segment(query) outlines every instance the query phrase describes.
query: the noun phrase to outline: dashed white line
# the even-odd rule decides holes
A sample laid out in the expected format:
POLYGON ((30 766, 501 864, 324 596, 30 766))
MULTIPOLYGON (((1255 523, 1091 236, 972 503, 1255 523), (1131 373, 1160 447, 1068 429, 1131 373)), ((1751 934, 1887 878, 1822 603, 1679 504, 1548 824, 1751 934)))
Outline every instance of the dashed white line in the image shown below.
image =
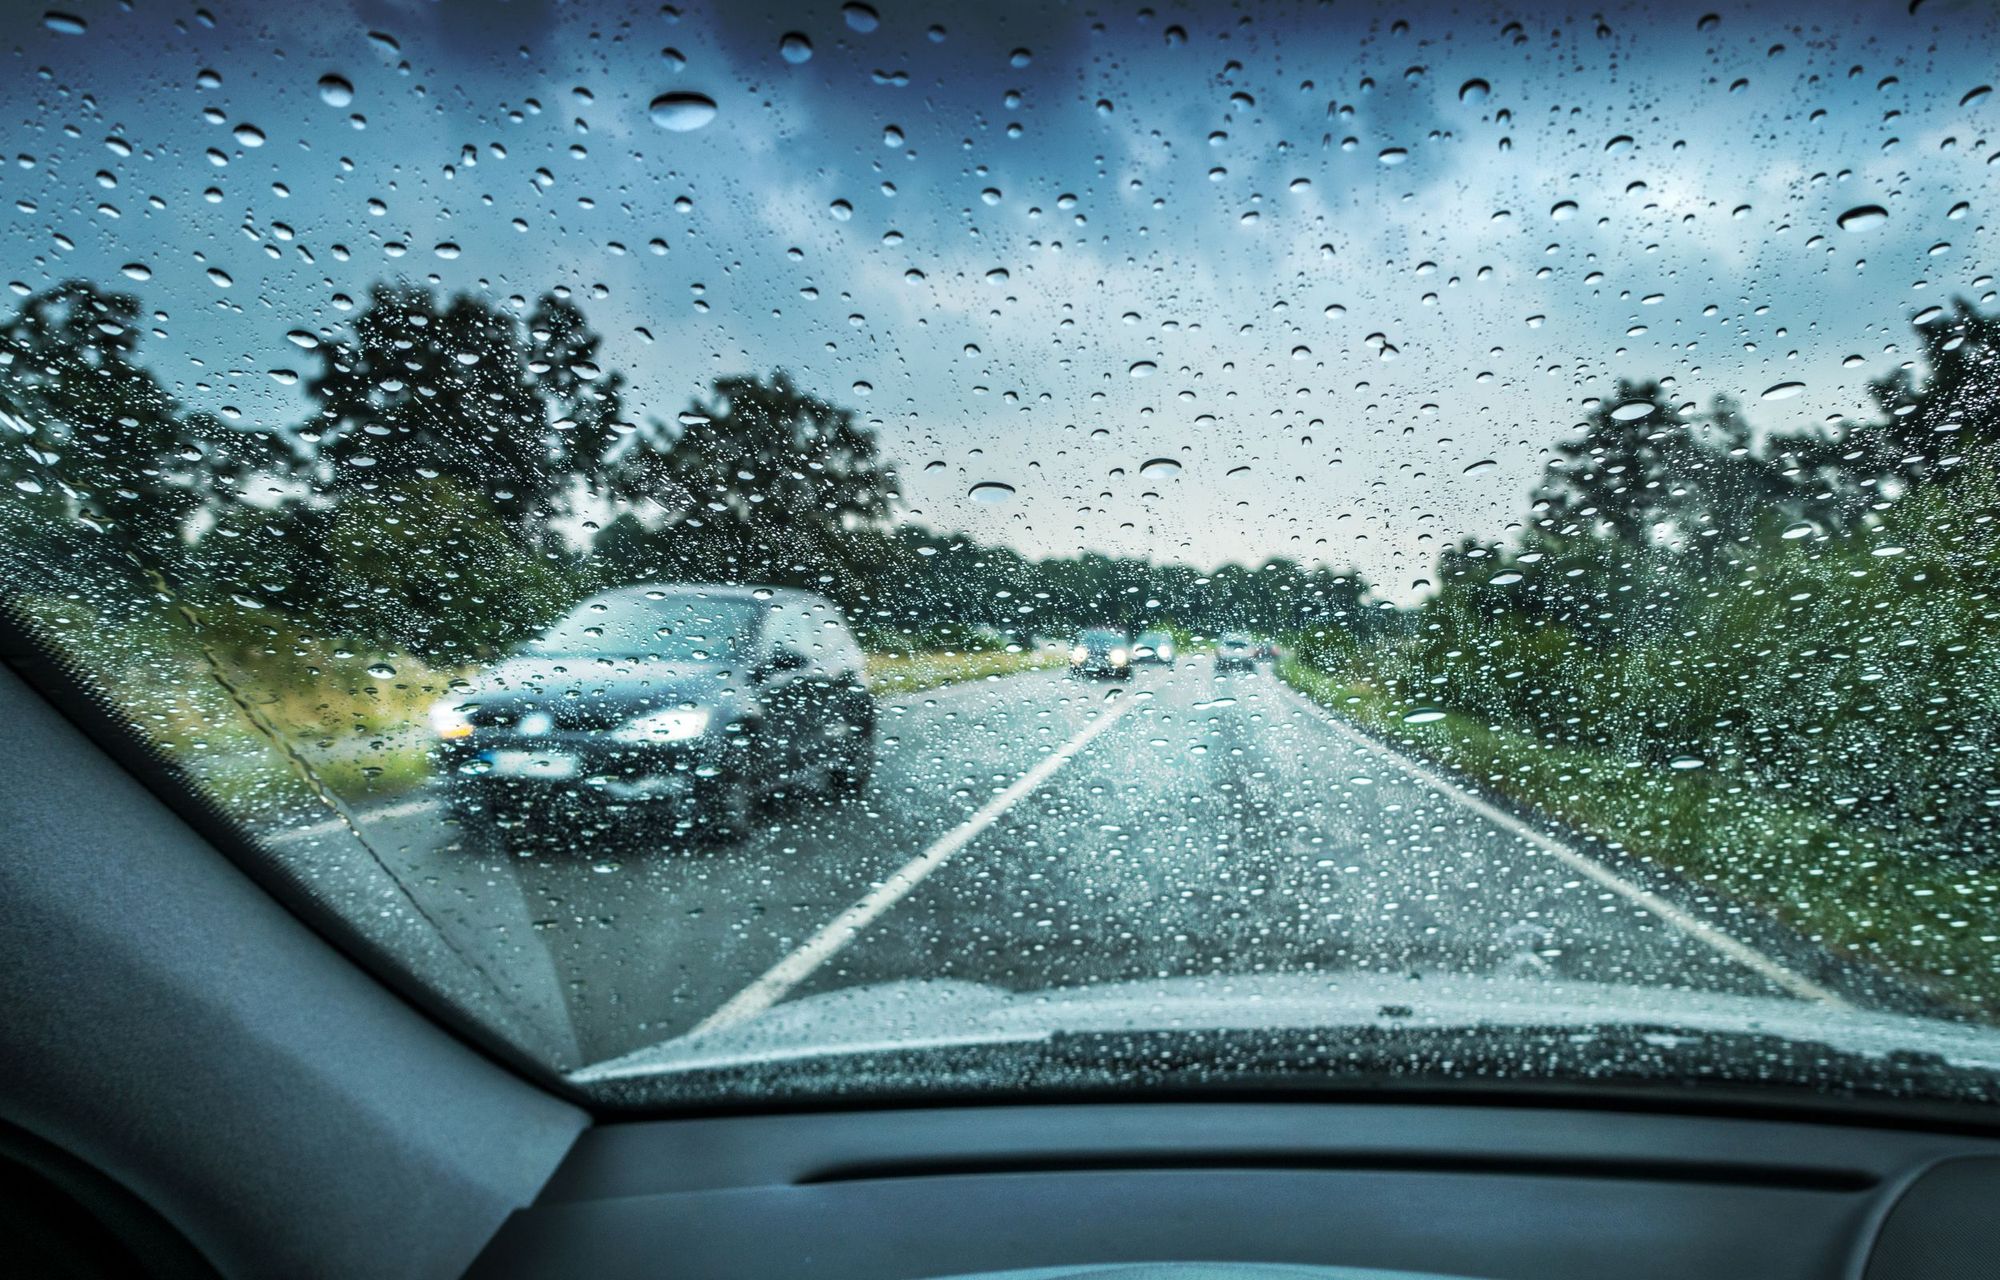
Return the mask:
POLYGON ((707 1017, 688 1034, 695 1036, 743 1023, 770 1008, 856 938, 864 930, 917 887, 919 883, 997 821, 1012 806, 1029 795, 1129 710, 1133 699, 1127 697, 1109 705, 1081 731, 1051 752, 957 827, 953 828, 707 1017))
POLYGON ((1596 860, 1571 849, 1471 791, 1443 777, 1392 748, 1343 722, 1340 718, 1287 686, 1287 691, 1319 721, 1354 744, 1389 758, 1396 766, 1439 793, 1537 847, 1609 891, 1637 905, 1796 997, 1838 1008, 1848 1007, 1846 1001, 1829 989, 1801 975, 1761 951, 1699 919, 1656 894, 1626 880, 1596 860))

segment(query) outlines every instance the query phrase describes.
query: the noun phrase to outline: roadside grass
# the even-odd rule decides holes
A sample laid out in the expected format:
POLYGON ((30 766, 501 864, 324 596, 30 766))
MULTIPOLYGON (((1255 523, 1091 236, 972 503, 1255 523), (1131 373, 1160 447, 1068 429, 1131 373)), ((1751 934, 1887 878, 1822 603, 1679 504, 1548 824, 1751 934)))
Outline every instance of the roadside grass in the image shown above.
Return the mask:
POLYGON ((1345 681, 1288 659, 1279 674, 1298 691, 1381 738, 1546 818, 1717 893, 1721 911, 1762 908, 1816 944, 1875 965, 1984 1021, 2000 1019, 2000 869, 1910 852, 1899 847, 1896 833, 1804 807, 1768 781, 1719 767, 1671 771, 1594 751, 1542 741, 1526 732, 1450 711, 1430 723, 1406 723, 1410 707, 1365 681, 1345 681))
POLYGON ((950 684, 1006 676, 1022 672, 1064 666, 1066 654, 1052 649, 1010 651, 995 650, 963 652, 870 653, 866 659, 866 674, 872 692, 879 697, 915 692, 950 684))

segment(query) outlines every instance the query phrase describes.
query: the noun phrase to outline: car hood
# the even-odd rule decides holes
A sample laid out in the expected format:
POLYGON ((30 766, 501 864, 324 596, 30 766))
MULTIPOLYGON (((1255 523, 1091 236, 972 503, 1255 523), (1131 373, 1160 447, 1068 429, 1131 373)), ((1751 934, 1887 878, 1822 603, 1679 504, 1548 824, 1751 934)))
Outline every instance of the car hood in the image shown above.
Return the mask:
POLYGON ((1899 1061, 1917 1058, 1985 1075, 2000 1073, 2000 1030, 1924 1017, 1862 1011, 1843 1005, 1758 996, 1517 977, 1349 975, 1262 975, 1141 981, 1022 993, 956 980, 909 980, 846 989, 777 1005, 747 1022, 678 1038, 581 1068, 569 1077, 578 1084, 598 1084, 668 1073, 767 1065, 808 1058, 1044 1043, 1067 1035, 1214 1032, 1305 1032, 1397 1030, 1430 1035, 1485 1032, 1632 1029, 1656 1044, 1731 1036, 1827 1046, 1843 1055, 1899 1061))

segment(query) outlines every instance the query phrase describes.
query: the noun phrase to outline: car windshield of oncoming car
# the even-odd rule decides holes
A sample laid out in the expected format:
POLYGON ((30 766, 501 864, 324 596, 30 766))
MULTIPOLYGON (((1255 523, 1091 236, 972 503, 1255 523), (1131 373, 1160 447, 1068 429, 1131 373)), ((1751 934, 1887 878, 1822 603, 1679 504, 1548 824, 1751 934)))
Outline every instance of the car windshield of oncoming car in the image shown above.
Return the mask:
POLYGON ((526 646, 527 652, 546 657, 644 657, 667 662, 713 662, 741 657, 755 629, 757 606, 746 602, 710 600, 688 595, 664 595, 657 593, 615 596, 585 603, 526 646))
POLYGON ((594 1098, 638 1105, 1333 1082, 1755 1090, 1819 1102, 2000 1101, 2000 7, 1960 2, 1521 5, 906 3, 119 4, 56 0, 10 28, 0 313, 0 598, 20 652, 39 652, 248 839, 231 843, 403 989, 594 1098))

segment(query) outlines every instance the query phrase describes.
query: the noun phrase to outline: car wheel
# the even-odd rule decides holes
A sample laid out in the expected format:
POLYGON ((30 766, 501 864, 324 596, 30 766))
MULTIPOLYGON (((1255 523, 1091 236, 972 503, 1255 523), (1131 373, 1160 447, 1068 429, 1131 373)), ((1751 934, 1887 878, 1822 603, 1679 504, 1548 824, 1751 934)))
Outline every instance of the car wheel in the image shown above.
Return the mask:
POLYGON ((848 737, 848 745, 844 760, 832 770, 829 790, 835 794, 858 794, 864 790, 872 773, 875 756, 872 730, 857 729, 848 737))

